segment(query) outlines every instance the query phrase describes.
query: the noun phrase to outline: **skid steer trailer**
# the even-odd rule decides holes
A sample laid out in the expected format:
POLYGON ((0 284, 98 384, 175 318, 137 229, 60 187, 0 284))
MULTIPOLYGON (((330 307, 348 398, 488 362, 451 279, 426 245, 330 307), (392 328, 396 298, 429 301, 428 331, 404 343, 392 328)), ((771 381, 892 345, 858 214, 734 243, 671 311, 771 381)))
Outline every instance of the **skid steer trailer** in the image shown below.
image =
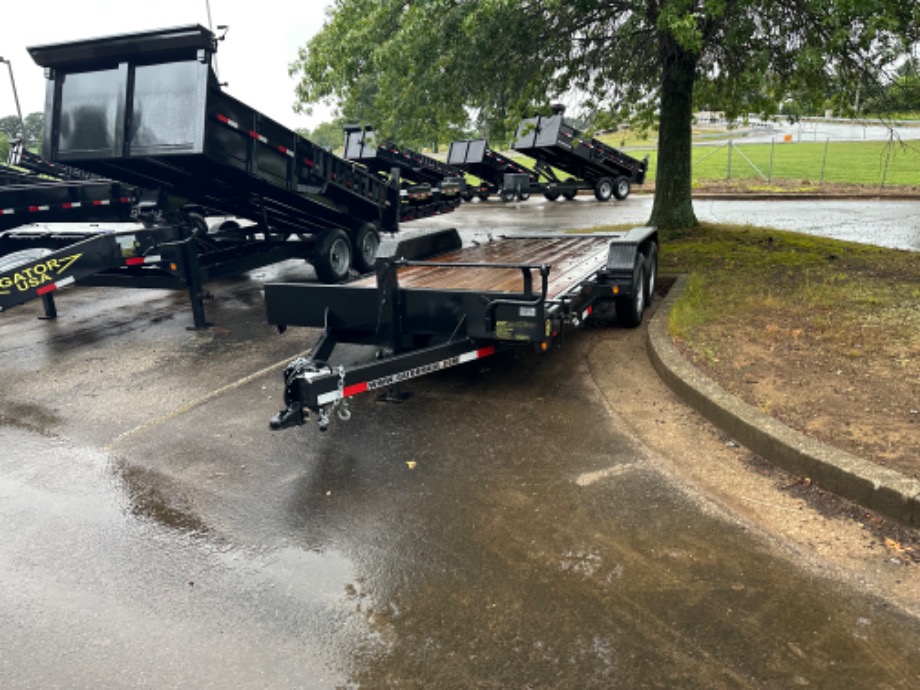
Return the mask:
MULTIPOLYGON (((608 201, 612 196, 621 201, 629 195, 632 184, 644 184, 648 163, 648 156, 640 161, 596 139, 585 136, 577 129, 565 121, 563 105, 553 105, 553 115, 548 117, 540 115, 525 119, 519 123, 512 148, 536 160, 535 171, 539 174, 542 185, 539 189, 548 200, 555 200, 562 194, 572 199, 579 189, 591 189, 598 201, 608 201), (574 177, 560 180, 555 170, 562 171, 574 177)), ((525 190, 526 180, 520 178, 506 186, 533 193, 534 187, 525 190)))
POLYGON ((343 420, 350 417, 349 398, 368 391, 385 391, 390 399, 399 399, 398 385, 404 381, 486 357, 508 348, 527 346, 543 351, 562 344, 565 328, 580 326, 600 302, 614 302, 619 323, 627 327, 638 326, 654 290, 657 268, 657 230, 642 226, 619 234, 511 236, 464 248, 457 230, 447 230, 402 240, 395 238, 382 244, 375 266, 375 275, 344 285, 268 283, 265 294, 268 320, 282 331, 291 325, 325 329, 309 355, 292 361, 284 371, 284 408, 269 423, 274 430, 303 424, 311 411, 316 415, 322 431, 328 427, 333 411, 343 420), (334 350, 340 342, 376 348, 377 360, 349 367, 333 363, 334 350))
POLYGON ((448 163, 468 172, 481 180, 480 185, 468 185, 464 193, 464 200, 471 201, 474 196, 485 202, 492 194, 498 194, 503 202, 511 202, 517 197, 525 201, 530 195, 530 188, 537 188, 539 184, 539 175, 517 162, 490 148, 486 139, 472 139, 451 142, 447 158, 448 163), (505 190, 506 175, 516 175, 525 181, 525 188, 519 190, 510 186, 505 190))

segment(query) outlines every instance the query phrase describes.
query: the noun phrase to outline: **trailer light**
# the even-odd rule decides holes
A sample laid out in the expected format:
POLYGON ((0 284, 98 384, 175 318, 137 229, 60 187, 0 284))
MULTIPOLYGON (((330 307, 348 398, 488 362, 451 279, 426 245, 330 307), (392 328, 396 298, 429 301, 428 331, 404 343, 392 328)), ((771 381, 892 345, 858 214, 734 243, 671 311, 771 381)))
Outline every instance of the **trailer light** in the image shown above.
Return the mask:
POLYGON ((178 269, 177 264, 173 262, 172 262, 168 265, 170 266, 170 270, 175 271, 178 269))
POLYGON ((619 293, 619 286, 613 286, 611 290, 614 295, 618 295, 619 293))
POLYGON ((549 349, 549 345, 548 342, 544 341, 542 342, 541 343, 541 349, 542 351, 546 351, 549 349))

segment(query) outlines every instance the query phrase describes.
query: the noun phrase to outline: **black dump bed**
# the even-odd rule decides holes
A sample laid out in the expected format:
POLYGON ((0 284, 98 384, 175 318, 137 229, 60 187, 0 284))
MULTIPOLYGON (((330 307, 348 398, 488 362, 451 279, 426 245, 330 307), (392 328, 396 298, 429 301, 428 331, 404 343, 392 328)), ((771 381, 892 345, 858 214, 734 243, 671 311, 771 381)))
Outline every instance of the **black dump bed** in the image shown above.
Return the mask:
POLYGON ((513 149, 533 158, 542 163, 562 170, 580 179, 595 182, 603 178, 614 179, 623 175, 636 185, 644 183, 647 167, 647 160, 638 160, 596 139, 584 136, 580 131, 566 122, 563 110, 557 106, 551 116, 538 115, 522 120, 517 127, 513 149))
POLYGON ((377 142, 373 129, 354 125, 345 126, 344 159, 359 162, 372 171, 380 174, 389 175, 394 167, 399 169, 401 177, 408 181, 418 184, 428 184, 435 188, 441 186, 445 181, 461 178, 462 174, 458 169, 439 160, 405 147, 401 147, 389 140, 381 143, 377 142))
POLYGON ((466 171, 482 180, 501 188, 503 184, 505 174, 524 174, 529 175, 532 183, 537 183, 538 177, 535 172, 518 163, 489 147, 487 139, 472 139, 452 142, 448 150, 447 163, 466 171))
POLYGON ((223 92, 210 65, 217 43, 214 34, 200 25, 189 26, 28 48, 31 56, 48 74, 43 158, 147 189, 157 189, 220 213, 267 222, 272 228, 308 234, 330 227, 355 227, 366 221, 377 221, 386 231, 396 231, 400 213, 399 194, 378 178, 345 161, 223 92))

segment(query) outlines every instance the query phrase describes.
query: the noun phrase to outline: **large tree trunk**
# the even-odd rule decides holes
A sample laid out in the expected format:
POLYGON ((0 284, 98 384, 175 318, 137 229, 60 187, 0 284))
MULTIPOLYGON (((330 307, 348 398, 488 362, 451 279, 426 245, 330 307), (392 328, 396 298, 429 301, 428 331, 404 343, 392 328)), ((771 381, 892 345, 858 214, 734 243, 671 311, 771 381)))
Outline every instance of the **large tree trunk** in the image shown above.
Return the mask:
POLYGON ((662 82, 659 141, 654 201, 649 224, 664 230, 693 227, 698 224, 692 205, 691 182, 691 133, 693 90, 696 67, 696 58, 682 49, 674 41, 664 38, 662 42, 662 82))

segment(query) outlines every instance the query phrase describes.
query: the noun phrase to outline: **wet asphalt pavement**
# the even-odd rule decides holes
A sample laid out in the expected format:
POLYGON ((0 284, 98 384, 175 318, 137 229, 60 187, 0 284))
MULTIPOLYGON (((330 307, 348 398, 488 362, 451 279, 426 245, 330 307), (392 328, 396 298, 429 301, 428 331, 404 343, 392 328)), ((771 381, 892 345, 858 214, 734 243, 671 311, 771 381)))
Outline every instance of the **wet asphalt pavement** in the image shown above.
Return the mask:
MULTIPOLYGON (((752 533, 658 470, 641 443, 623 430, 586 371, 586 354, 597 339, 623 337, 618 327, 580 331, 555 353, 506 355, 416 380, 411 399, 396 406, 365 395, 354 400, 352 420, 320 433, 314 424, 273 434, 266 423, 280 404, 282 364, 311 345, 310 332, 296 328, 280 336, 264 323, 260 286, 266 278, 310 279, 311 269, 290 263, 210 287, 218 298, 206 307, 214 329, 189 332, 190 314, 184 294, 76 288, 61 293, 57 323, 38 321, 38 303, 0 315, 0 683, 1 687, 628 688, 916 687, 920 681, 920 624, 834 580, 815 576, 761 535, 752 533)), ((619 222, 646 202, 635 198, 614 206, 579 200, 560 222, 563 205, 534 200, 518 208, 531 230, 619 222)), ((473 204, 452 216, 423 223, 524 230, 510 207, 473 204)))

